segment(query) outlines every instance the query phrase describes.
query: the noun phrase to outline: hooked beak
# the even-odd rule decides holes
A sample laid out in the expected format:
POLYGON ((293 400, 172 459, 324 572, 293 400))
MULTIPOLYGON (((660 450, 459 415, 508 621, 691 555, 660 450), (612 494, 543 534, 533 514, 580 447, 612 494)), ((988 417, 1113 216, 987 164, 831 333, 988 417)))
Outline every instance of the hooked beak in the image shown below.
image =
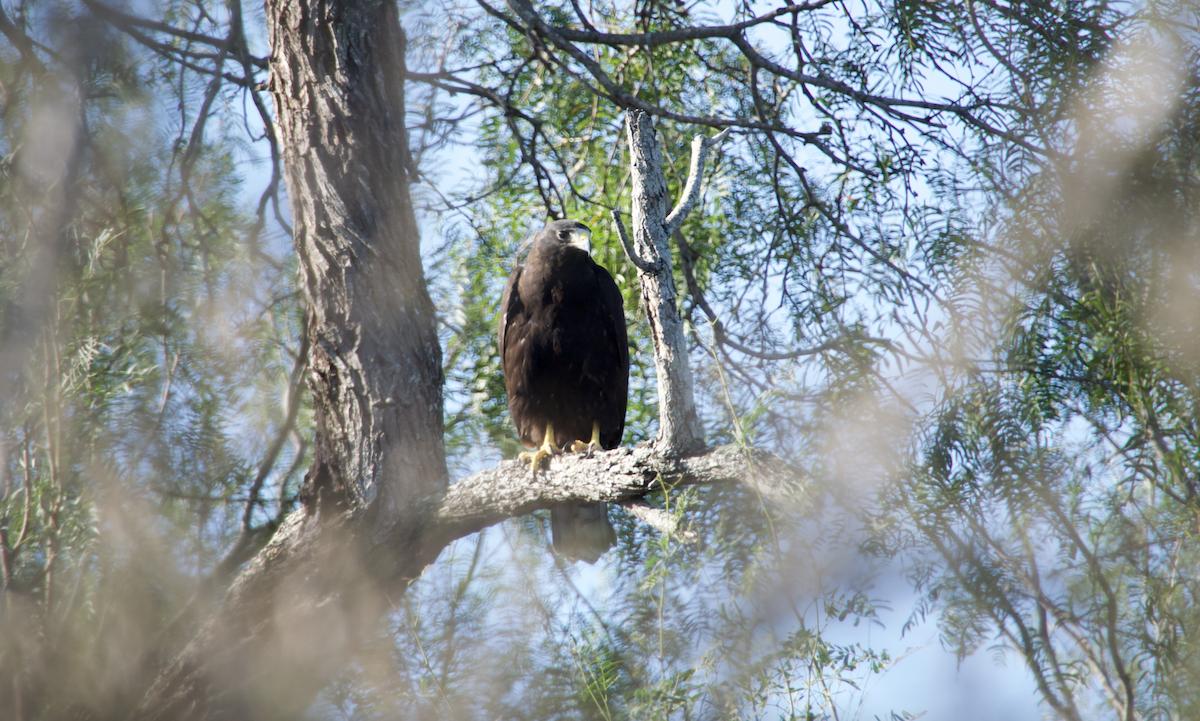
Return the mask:
POLYGON ((590 256, 591 246, 591 231, 585 228, 579 228, 572 231, 568 243, 572 246, 581 249, 590 256))

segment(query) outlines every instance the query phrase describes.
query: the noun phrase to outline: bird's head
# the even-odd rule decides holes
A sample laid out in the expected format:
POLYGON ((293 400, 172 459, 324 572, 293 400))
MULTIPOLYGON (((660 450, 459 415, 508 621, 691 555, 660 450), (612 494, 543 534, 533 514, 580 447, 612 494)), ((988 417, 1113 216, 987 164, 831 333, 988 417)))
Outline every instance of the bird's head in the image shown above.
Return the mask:
POLYGON ((591 231, 585 224, 572 220, 559 220, 551 223, 542 231, 543 238, 550 242, 568 245, 579 249, 590 255, 591 247, 591 231))

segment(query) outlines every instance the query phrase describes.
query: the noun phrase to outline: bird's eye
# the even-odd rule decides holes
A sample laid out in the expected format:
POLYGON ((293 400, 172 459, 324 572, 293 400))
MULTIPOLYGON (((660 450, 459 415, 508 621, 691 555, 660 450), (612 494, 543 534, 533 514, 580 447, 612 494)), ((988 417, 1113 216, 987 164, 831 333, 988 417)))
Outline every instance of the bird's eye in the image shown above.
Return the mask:
POLYGON ((561 240, 567 240, 569 236, 569 231, 561 230, 557 232, 557 237, 561 240))

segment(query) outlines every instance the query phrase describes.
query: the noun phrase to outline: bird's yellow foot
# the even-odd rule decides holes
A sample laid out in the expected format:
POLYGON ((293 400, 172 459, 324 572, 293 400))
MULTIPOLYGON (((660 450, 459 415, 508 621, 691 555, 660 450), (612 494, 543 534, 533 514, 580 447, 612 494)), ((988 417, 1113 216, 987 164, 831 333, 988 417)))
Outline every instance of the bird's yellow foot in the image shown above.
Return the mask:
POLYGON ((581 440, 574 441, 571 446, 571 451, 582 451, 586 450, 586 457, 590 458, 595 450, 601 450, 599 434, 599 421, 594 421, 591 441, 586 443, 581 440))
POLYGON ((534 452, 522 452, 518 455, 518 459, 522 462, 526 462, 530 463, 531 470, 535 478, 539 467, 543 459, 551 457, 562 452, 562 448, 554 446, 554 434, 552 424, 547 424, 544 440, 543 444, 534 452))

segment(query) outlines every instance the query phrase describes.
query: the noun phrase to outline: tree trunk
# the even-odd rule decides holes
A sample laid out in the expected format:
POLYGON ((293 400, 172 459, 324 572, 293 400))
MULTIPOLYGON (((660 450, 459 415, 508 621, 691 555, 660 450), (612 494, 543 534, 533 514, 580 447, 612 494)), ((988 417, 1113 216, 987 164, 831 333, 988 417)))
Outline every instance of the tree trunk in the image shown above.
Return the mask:
POLYGON ((403 92, 405 42, 393 3, 382 0, 266 0, 271 49, 271 77, 301 277, 308 304, 311 351, 310 387, 314 398, 316 426, 314 461, 307 478, 304 502, 234 583, 221 607, 175 661, 161 675, 141 705, 141 717, 158 719, 283 718, 298 716, 342 665, 344 654, 375 626, 391 594, 399 594, 441 550, 418 543, 422 499, 445 490, 447 482, 443 437, 441 357, 433 307, 424 282, 415 217, 410 203, 403 92))
POLYGON ((632 175, 632 196, 633 252, 646 262, 637 262, 643 298, 654 342, 660 417, 660 427, 657 444, 661 452, 668 455, 689 455, 702 452, 705 447, 704 433, 695 408, 692 378, 681 316, 678 311, 669 244, 670 226, 678 227, 694 202, 702 180, 704 143, 693 149, 692 172, 678 208, 668 219, 667 206, 669 199, 660 148, 651 117, 644 112, 633 110, 627 116, 632 175))
POLYGON ((416 223, 409 196, 407 170, 410 163, 404 122, 403 77, 405 41, 392 5, 381 0, 267 0, 272 56, 272 85, 302 279, 311 315, 313 389, 318 433, 316 462, 310 476, 311 503, 346 501, 356 517, 367 513, 374 535, 387 535, 420 498, 444 490, 447 480, 443 442, 441 351, 437 341, 434 311, 423 276, 416 223))

